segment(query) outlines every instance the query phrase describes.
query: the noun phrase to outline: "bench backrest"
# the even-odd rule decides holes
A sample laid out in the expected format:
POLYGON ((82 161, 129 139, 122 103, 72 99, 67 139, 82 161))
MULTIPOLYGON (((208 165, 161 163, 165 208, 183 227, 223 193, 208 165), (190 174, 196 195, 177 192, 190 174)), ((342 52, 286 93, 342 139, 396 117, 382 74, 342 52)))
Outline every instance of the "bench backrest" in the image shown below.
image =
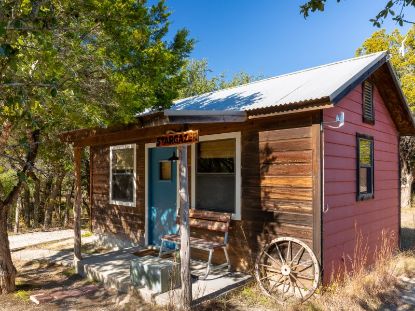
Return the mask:
MULTIPOLYGON (((227 241, 227 237, 229 229, 231 218, 231 213, 206 211, 199 210, 193 209, 189 209, 189 227, 192 229, 200 229, 210 231, 221 232, 225 234, 225 244, 227 241)), ((180 220, 178 216, 177 221, 179 225, 180 220)))

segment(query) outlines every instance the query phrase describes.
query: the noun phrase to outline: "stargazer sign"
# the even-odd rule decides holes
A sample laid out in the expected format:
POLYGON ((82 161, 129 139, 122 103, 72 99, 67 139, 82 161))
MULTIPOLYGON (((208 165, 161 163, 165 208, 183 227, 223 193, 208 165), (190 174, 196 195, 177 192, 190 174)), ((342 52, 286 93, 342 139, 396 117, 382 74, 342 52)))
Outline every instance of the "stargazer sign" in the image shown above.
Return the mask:
POLYGON ((167 134, 162 136, 158 136, 156 139, 156 146, 159 147, 164 147, 180 145, 197 143, 199 139, 198 131, 196 130, 190 130, 188 131, 175 133, 171 134, 167 134))

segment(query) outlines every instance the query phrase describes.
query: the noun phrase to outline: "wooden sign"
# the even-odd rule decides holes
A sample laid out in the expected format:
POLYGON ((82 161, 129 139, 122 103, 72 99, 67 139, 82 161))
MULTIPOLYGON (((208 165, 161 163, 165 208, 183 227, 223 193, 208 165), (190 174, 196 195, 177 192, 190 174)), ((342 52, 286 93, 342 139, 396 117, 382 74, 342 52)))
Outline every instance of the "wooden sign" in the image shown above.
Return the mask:
POLYGON ((172 134, 168 134, 161 136, 157 137, 156 144, 157 147, 164 147, 180 145, 197 143, 199 139, 198 131, 196 130, 191 130, 184 132, 180 132, 172 134))

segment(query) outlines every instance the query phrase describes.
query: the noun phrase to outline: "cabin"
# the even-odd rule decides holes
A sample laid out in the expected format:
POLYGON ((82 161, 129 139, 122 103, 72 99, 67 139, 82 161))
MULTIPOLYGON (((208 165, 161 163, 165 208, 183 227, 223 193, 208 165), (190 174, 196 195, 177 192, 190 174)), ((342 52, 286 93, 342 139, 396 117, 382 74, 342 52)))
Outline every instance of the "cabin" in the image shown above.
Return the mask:
MULTIPOLYGON (((393 249, 398 247, 400 226, 400 189, 399 136, 415 135, 415 126, 408 106, 386 52, 380 52, 257 81, 244 85, 175 101, 169 110, 147 112, 137 115, 135 124, 108 128, 84 129, 63 133, 61 138, 79 149, 90 147, 90 190, 92 229, 106 243, 120 247, 135 245, 159 248, 162 235, 175 231, 178 206, 178 176, 176 147, 157 148, 157 136, 191 130, 198 131, 198 142, 187 147, 190 196, 191 209, 231 213, 228 249, 232 268, 239 271, 251 271, 260 248, 277 237, 295 237, 309 245, 318 259, 325 283, 346 267, 354 256, 367 257, 369 265, 385 239, 393 249)), ((223 253, 215 252, 213 261, 224 262, 223 253)), ((195 250, 191 256, 203 256, 195 250)))

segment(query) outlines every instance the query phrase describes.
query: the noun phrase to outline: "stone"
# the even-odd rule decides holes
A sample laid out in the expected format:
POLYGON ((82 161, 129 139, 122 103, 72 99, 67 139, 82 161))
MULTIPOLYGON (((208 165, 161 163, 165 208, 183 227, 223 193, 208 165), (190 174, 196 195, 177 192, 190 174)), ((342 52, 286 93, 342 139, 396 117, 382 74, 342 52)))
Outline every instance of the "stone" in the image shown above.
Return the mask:
POLYGON ((29 297, 31 301, 35 303, 35 304, 39 304, 46 303, 53 301, 54 299, 52 296, 46 293, 41 293, 33 295, 32 295, 29 297))
POLYGON ((132 285, 139 288, 144 287, 146 288, 154 294, 163 293, 176 288, 180 287, 180 263, 174 262, 168 259, 164 259, 157 257, 149 256, 145 256, 140 258, 132 260, 130 266, 130 276, 132 285))

